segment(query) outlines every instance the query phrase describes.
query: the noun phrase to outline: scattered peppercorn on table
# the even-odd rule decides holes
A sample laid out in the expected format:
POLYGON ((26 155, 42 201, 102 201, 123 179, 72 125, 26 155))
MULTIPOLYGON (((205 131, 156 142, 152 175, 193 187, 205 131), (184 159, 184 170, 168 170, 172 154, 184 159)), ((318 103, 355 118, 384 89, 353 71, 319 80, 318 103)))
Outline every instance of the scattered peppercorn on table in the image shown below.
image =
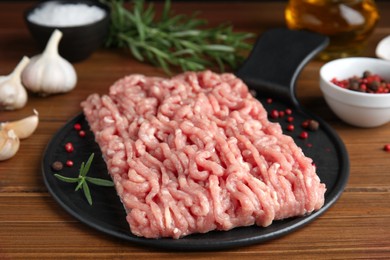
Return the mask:
MULTIPOLYGON (((306 226, 282 237, 259 244, 211 252, 181 252, 177 250, 160 250, 138 245, 103 233, 84 224, 66 212, 52 197, 45 186, 41 170, 43 153, 54 134, 72 118, 81 112, 80 102, 93 92, 104 94, 113 82, 129 73, 139 73, 151 76, 165 76, 164 70, 136 61, 125 51, 102 48, 87 59, 74 65, 79 77, 76 88, 69 93, 45 97, 29 94, 27 105, 23 109, 12 111, 0 111, 0 121, 12 121, 31 115, 35 108, 39 113, 40 120, 38 128, 30 138, 21 141, 19 152, 11 159, 0 162, 0 259, 51 259, 55 258, 84 259, 209 259, 269 259, 325 259, 388 258, 390 253, 390 154, 385 146, 390 143, 390 124, 370 129, 362 129, 350 126, 340 121, 326 105, 319 88, 319 69, 324 62, 313 60, 303 70, 297 82, 297 92, 302 105, 329 123, 337 132, 345 144, 350 156, 350 178, 344 192, 338 201, 322 215, 306 226)), ((176 13, 190 14, 195 10, 200 11, 200 17, 208 20, 210 26, 230 21, 236 30, 260 34, 267 29, 285 26, 284 17, 285 2, 244 2, 191 2, 173 2, 172 7, 176 13)), ((39 52, 23 21, 23 13, 34 1, 0 2, 0 75, 8 75, 24 55, 31 57, 39 52)), ((385 18, 390 16, 390 2, 377 2, 382 17, 370 39, 364 55, 370 57, 374 56, 376 44, 390 33, 390 20, 385 18)), ((162 3, 156 3, 157 8, 161 11, 162 3)))

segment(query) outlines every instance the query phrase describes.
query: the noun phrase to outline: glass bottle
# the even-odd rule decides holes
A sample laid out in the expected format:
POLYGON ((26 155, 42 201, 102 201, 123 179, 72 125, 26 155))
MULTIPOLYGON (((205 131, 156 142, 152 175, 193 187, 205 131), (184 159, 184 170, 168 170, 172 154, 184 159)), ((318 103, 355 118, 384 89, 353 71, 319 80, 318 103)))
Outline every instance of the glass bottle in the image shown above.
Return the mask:
POLYGON ((288 27, 292 29, 303 29, 320 33, 326 35, 330 38, 330 44, 324 51, 319 54, 319 58, 323 60, 329 60, 337 58, 360 55, 364 49, 366 41, 372 32, 379 18, 379 14, 374 0, 290 0, 285 11, 285 18, 288 27))

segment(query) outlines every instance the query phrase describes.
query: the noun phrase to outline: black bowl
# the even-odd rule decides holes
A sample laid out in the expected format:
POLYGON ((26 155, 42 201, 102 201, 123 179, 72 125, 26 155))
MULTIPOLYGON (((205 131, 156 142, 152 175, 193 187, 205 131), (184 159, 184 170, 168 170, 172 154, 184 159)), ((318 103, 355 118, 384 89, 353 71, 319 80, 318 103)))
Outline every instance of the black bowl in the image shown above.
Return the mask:
POLYGON ((87 58, 103 44, 108 34, 110 23, 110 11, 109 7, 96 1, 90 0, 68 1, 70 0, 57 0, 56 2, 63 4, 70 3, 74 4, 79 3, 85 4, 89 6, 97 6, 103 9, 106 13, 104 18, 93 23, 77 26, 47 26, 34 23, 28 19, 29 15, 37 8, 41 8, 45 2, 42 2, 26 10, 24 14, 24 19, 29 30, 33 37, 36 41, 41 51, 43 51, 51 35, 55 29, 59 29, 64 34, 59 45, 59 52, 61 56, 71 62, 76 62, 81 61, 87 58))

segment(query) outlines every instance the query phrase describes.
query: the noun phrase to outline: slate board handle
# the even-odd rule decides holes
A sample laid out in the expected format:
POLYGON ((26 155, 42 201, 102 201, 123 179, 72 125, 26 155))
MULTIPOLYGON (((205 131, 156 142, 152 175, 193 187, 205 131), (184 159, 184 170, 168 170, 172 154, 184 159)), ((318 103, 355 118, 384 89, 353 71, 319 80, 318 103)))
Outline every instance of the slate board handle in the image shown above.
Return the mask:
POLYGON ((292 30, 285 28, 279 28, 266 31, 259 36, 249 56, 240 69, 235 74, 245 82, 250 88, 255 90, 261 97, 267 95, 271 97, 275 97, 291 104, 299 109, 299 103, 296 97, 295 88, 296 79, 303 68, 310 60, 327 46, 329 42, 328 37, 316 33, 299 30, 292 30))

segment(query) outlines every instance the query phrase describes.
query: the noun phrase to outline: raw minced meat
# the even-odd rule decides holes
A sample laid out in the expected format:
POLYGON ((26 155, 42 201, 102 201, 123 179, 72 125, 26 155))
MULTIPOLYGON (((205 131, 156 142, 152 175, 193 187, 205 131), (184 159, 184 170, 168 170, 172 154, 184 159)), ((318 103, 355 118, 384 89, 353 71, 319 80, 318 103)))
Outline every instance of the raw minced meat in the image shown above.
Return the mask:
POLYGON ((322 207, 324 202, 325 185, 321 183, 311 159, 306 157, 290 136, 283 134, 279 124, 268 121, 267 114, 261 103, 250 94, 246 85, 232 74, 217 74, 210 71, 184 73, 169 79, 139 75, 131 75, 119 80, 111 87, 108 95, 91 94, 82 104, 85 115, 99 145, 118 194, 127 213, 127 218, 132 234, 149 238, 169 237, 178 238, 194 233, 203 233, 213 230, 229 230, 235 227, 253 225, 268 226, 275 220, 308 214, 322 207))

